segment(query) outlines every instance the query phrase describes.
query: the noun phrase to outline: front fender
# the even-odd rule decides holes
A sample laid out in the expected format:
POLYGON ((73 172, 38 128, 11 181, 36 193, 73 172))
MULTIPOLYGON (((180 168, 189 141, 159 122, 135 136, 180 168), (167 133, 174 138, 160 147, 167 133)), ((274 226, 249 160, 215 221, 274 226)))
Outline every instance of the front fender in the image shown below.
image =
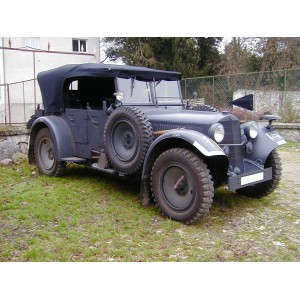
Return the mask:
POLYGON ((203 134, 199 132, 192 130, 178 129, 180 130, 174 130, 164 133, 154 140, 147 152, 145 159, 142 173, 141 196, 141 205, 148 205, 150 200, 150 176, 152 167, 155 161, 160 154, 165 151, 172 148, 185 148, 189 149, 193 151, 200 156, 208 159, 212 159, 214 157, 222 157, 222 164, 227 171, 228 167, 228 158, 218 144, 203 134))
POLYGON ((28 150, 29 162, 30 164, 34 163, 34 145, 36 137, 40 129, 44 128, 48 128, 52 135, 58 160, 64 157, 69 157, 74 156, 74 144, 71 132, 69 127, 65 120, 58 116, 44 116, 35 120, 31 128, 30 133, 29 152, 28 150))
POLYGON ((254 139, 252 140, 253 148, 252 146, 252 151, 249 155, 245 155, 245 158, 249 159, 253 161, 259 161, 263 166, 265 163, 267 158, 272 151, 279 146, 285 144, 286 142, 280 134, 276 131, 274 127, 271 127, 270 129, 263 125, 259 125, 259 129, 258 136, 254 139))

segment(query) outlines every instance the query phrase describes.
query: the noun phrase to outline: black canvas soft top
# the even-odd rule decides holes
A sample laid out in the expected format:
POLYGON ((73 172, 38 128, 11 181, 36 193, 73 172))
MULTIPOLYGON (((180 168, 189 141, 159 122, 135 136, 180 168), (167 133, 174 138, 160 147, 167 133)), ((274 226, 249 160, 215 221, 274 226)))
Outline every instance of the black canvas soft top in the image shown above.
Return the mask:
POLYGON ((113 78, 117 77, 122 78, 133 78, 144 81, 161 80, 173 81, 182 79, 180 73, 171 71, 167 71, 135 66, 115 65, 107 64, 88 63, 84 64, 69 64, 53 69, 41 72, 36 76, 40 87, 45 111, 50 113, 54 113, 63 111, 64 101, 64 84, 66 80, 74 78, 87 77, 108 77, 113 78))

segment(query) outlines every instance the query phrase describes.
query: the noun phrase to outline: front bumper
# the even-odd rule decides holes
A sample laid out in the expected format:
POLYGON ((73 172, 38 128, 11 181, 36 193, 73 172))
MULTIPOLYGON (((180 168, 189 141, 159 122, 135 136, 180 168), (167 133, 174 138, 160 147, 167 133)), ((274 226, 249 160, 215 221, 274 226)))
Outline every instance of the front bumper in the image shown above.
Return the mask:
POLYGON ((257 184, 258 183, 264 182, 272 179, 272 167, 264 169, 257 171, 249 172, 245 174, 237 175, 233 175, 228 178, 228 188, 230 191, 234 191, 238 189, 257 184))

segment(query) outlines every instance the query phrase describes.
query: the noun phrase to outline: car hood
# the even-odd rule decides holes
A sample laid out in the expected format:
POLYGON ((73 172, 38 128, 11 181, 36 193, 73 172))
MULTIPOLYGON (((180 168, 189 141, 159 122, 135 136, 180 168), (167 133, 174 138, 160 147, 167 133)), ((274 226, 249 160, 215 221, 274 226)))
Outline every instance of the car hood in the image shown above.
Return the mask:
POLYGON ((233 115, 227 112, 209 112, 205 111, 185 110, 163 109, 155 109, 146 113, 152 125, 154 131, 182 128, 195 130, 204 133, 207 131, 210 126, 216 123, 221 123, 224 125, 227 123, 231 123, 233 122, 239 124, 239 120, 233 115))

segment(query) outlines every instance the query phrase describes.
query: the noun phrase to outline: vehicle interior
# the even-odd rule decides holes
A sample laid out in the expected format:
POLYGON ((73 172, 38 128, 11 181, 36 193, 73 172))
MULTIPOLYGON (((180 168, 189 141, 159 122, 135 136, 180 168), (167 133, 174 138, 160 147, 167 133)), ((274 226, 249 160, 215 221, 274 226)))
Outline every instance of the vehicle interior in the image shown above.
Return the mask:
POLYGON ((110 104, 114 102, 114 97, 115 87, 114 78, 106 78, 84 77, 74 78, 65 82, 64 89, 65 108, 80 109, 84 109, 101 110, 105 109, 110 106, 110 104), (102 107, 104 103, 106 103, 106 107, 102 107))

